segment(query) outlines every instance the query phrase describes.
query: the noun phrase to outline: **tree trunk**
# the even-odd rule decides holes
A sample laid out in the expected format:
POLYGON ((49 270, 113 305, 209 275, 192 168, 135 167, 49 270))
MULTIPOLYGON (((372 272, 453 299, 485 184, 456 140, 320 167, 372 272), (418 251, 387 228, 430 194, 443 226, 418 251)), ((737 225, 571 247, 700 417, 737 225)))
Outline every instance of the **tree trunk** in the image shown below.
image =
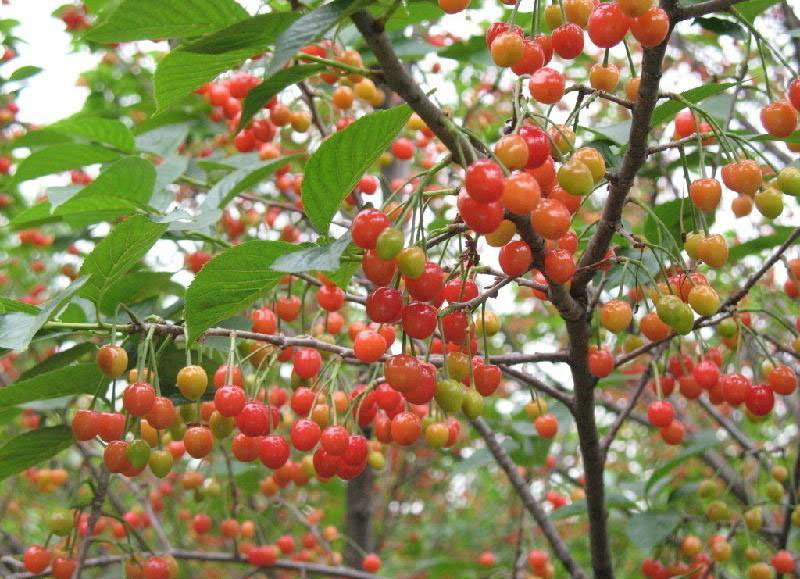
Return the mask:
MULTIPOLYGON (((346 535, 365 552, 372 552, 373 538, 372 527, 374 471, 368 466, 359 476, 348 482, 346 494, 347 501, 346 522, 346 535)), ((348 543, 344 555, 345 564, 350 567, 360 568, 363 555, 355 547, 348 543)))

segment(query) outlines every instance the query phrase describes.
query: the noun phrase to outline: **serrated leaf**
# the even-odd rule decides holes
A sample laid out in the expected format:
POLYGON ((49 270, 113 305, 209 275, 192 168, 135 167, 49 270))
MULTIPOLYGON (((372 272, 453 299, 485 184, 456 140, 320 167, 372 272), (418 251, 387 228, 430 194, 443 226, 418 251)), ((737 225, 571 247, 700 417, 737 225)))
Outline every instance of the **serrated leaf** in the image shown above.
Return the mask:
POLYGON ((167 229, 167 224, 155 223, 140 214, 129 218, 118 225, 105 237, 85 259, 80 273, 91 277, 81 292, 82 296, 96 303, 101 303, 107 290, 140 260, 167 229))
POLYGON ((80 277, 69 286, 41 305, 37 314, 33 315, 21 312, 16 312, 0 315, 0 348, 6 348, 10 350, 23 351, 27 349, 30 342, 45 323, 50 320, 77 291, 89 280, 85 277, 80 277))
POLYGON ((161 295, 167 291, 173 293, 177 291, 176 295, 182 295, 182 286, 171 281, 172 273, 165 272, 139 271, 126 274, 109 286, 100 302, 100 310, 109 315, 113 314, 118 304, 123 303, 128 305, 135 304, 150 298, 161 295))
POLYGON ((647 553, 651 552, 654 547, 659 544, 673 532, 682 519, 681 514, 676 511, 657 511, 656 510, 633 514, 626 527, 628 538, 642 550, 647 553))
POLYGON ((0 295, 0 313, 5 313, 20 312, 32 315, 38 314, 39 309, 35 306, 4 297, 0 295))
MULTIPOLYGON (((780 246, 790 236, 794 229, 790 227, 775 227, 775 233, 759 236, 746 242, 737 244, 729 249, 728 264, 733 264, 746 256, 758 254, 764 250, 780 246)), ((794 243, 800 244, 800 239, 794 243)))
POLYGON ((70 364, 86 354, 96 351, 96 346, 90 342, 82 342, 72 347, 52 355, 47 358, 35 366, 27 370, 19 377, 18 381, 29 379, 40 374, 52 371, 70 364))
POLYGON ((362 117, 343 130, 337 132, 322 143, 306 164, 302 189, 302 198, 306 214, 314 227, 320 234, 326 234, 331 221, 336 213, 340 204, 353 189, 360 178, 387 148, 407 122, 411 114, 411 109, 407 104, 386 110, 373 112, 362 117))
POLYGON ((341 19, 350 15, 363 4, 365 0, 334 0, 333 2, 321 6, 299 18, 285 29, 276 40, 275 54, 269 64, 267 71, 267 76, 271 76, 279 70, 305 45, 315 42, 341 19))
POLYGON ((20 81, 34 76, 42 71, 43 69, 37 66, 30 65, 26 65, 19 68, 14 71, 9 77, 8 81, 20 81))
POLYGON ((295 154, 270 161, 265 163, 261 162, 257 164, 234 171, 223 178, 210 189, 200 209, 207 209, 222 208, 228 203, 239 193, 253 187, 270 175, 287 164, 302 157, 304 154, 295 154))
POLYGON ((298 246, 289 243, 277 241, 250 241, 231 248, 219 254, 209 261, 197 275, 186 292, 186 320, 191 340, 213 325, 232 316, 250 305, 275 285, 284 274, 271 269, 271 265, 278 257, 299 250, 298 246))
MULTIPOLYGON (((722 93, 726 90, 736 85, 736 83, 710 83, 679 93, 685 100, 693 104, 696 104, 712 96, 722 93)), ((685 106, 682 102, 675 100, 669 100, 655 107, 651 119, 651 126, 657 126, 672 120, 685 106)))
POLYGON ((280 257, 272 264, 272 269, 286 273, 296 273, 314 271, 336 271, 340 266, 340 259, 351 243, 351 236, 349 232, 338 239, 332 242, 294 252, 280 257))
POLYGON ((241 130, 271 99, 285 89, 325 69, 325 65, 317 64, 305 64, 283 69, 276 73, 248 91, 243 104, 239 126, 241 130))
POLYGON ((248 17, 246 10, 234 0, 123 0, 120 5, 86 33, 84 37, 90 40, 101 43, 122 42, 137 40, 197 36, 218 30, 233 23, 248 17))
POLYGON ((63 366, 54 370, 38 374, 23 380, 18 381, 0 389, 0 409, 35 401, 52 399, 66 396, 82 394, 94 394, 103 376, 95 362, 67 366, 63 366))
POLYGON ((289 26, 297 17, 294 13, 282 12, 276 12, 259 15, 237 23, 216 33, 172 51, 158 63, 154 77, 155 97, 159 112, 164 110, 221 73, 237 67, 247 59, 262 51, 268 46, 274 43, 279 34, 289 26))
POLYGON ((127 153, 133 152, 135 146, 133 134, 124 123, 118 120, 87 116, 79 114, 57 122, 49 126, 48 129, 71 137, 77 137, 113 146, 127 153))
POLYGON ((171 124, 158 127, 137 135, 135 139, 136 148, 139 150, 152 153, 162 157, 167 157, 175 153, 179 147, 185 140, 190 129, 192 123, 188 123, 171 124))
POLYGON ((54 173, 83 167, 89 164, 110 162, 119 158, 121 153, 96 145, 77 143, 64 143, 50 146, 33 152, 19 164, 13 181, 17 183, 54 173))
POLYGON ((0 448, 0 481, 47 460, 55 456, 72 444, 74 439, 70 428, 62 425, 28 431, 13 438, 0 448))

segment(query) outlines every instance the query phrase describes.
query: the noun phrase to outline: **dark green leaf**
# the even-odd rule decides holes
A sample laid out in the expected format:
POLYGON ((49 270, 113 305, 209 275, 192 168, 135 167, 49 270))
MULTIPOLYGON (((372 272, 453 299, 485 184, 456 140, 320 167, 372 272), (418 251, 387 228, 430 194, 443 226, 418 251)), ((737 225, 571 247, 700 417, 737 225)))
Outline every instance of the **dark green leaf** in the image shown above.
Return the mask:
POLYGON ((143 216, 138 215, 129 218, 112 229, 109 235, 105 237, 85 259, 80 275, 89 275, 90 279, 80 294, 96 303, 102 303, 105 292, 124 275, 140 260, 167 229, 167 224, 155 223, 143 216))
POLYGON ((681 521, 681 514, 676 511, 649 511, 634 514, 629 521, 626 530, 629 539, 644 552, 648 553, 670 535, 681 521))
POLYGON ((99 23, 88 30, 85 38, 101 43, 125 42, 134 40, 197 36, 218 30, 237 21, 247 18, 249 14, 234 0, 123 0, 121 4, 99 23))
POLYGON ((78 143, 64 143, 50 146, 33 152, 19 164, 14 180, 17 183, 50 174, 72 169, 76 169, 90 164, 110 162, 119 158, 120 154, 107 148, 95 145, 78 143))
POLYGON ((728 35, 737 38, 744 38, 746 35, 744 29, 734 21, 714 16, 707 17, 698 17, 693 20, 693 23, 699 25, 704 29, 715 33, 719 35, 728 35))
POLYGON ((281 256, 300 249, 297 245, 278 241, 250 241, 231 248, 217 255, 202 268, 186 291, 186 320, 191 339, 195 338, 214 324, 230 317, 250 305, 275 285, 284 274, 270 269, 274 260, 281 256))
POLYGON ((407 104, 386 110, 374 112, 364 116, 343 130, 337 132, 322 143, 306 165, 305 174, 302 186, 302 196, 306 214, 314 227, 320 234, 326 234, 331 221, 336 213, 340 204, 353 189, 358 181, 368 169, 388 147, 403 127, 411 115, 411 109, 407 104))
POLYGON ((63 366, 57 369, 36 375, 27 379, 18 381, 10 385, 0 389, 0 409, 34 401, 45 400, 66 396, 82 394, 94 394, 97 390, 103 376, 95 362, 67 366, 63 366))
POLYGON ((275 96, 287 87, 295 84, 324 69, 325 65, 315 64, 305 64, 283 69, 253 88, 247 94, 243 104, 239 128, 246 126, 253 116, 258 112, 275 96))
POLYGON ((54 426, 28 431, 13 438, 0 448, 0 481, 47 460, 55 456, 70 446, 74 440, 70 428, 63 426, 54 426))

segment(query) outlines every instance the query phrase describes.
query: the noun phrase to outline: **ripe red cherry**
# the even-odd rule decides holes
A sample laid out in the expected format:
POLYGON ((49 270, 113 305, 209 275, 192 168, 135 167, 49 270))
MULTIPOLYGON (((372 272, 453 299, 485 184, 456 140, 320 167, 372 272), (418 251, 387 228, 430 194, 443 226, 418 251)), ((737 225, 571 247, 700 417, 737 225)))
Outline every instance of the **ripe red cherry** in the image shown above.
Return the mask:
POLYGON ((232 452, 236 459, 242 462, 252 462, 258 458, 262 442, 260 437, 251 437, 247 436, 242 433, 237 433, 232 440, 232 452))
POLYGON ((553 50, 557 54, 562 58, 570 60, 573 59, 583 52, 584 44, 584 37, 582 28, 574 23, 566 23, 556 28, 551 35, 553 50))
POLYGON ((784 101, 778 101, 769 104, 762 108, 760 114, 761 122, 767 132, 773 136, 780 138, 785 138, 792 134, 797 126, 798 119, 797 112, 793 106, 788 102, 784 101))
POLYGON ((767 377, 769 385, 774 392, 783 395, 789 395, 793 393, 797 386, 797 377, 792 368, 786 365, 779 365, 770 371, 767 377))
POLYGON ((271 435, 263 438, 259 451, 259 458, 264 465, 274 470, 281 468, 285 465, 290 455, 290 448, 288 442, 282 437, 275 435, 271 435))
POLYGON ((392 224, 384 212, 376 209, 364 209, 357 214, 353 221, 351 230, 353 242, 358 246, 364 249, 374 249, 376 245, 378 237, 382 231, 392 224))
POLYGON ((462 343, 466 337, 467 332, 469 325, 469 318, 463 310, 458 310, 442 317, 442 330, 446 341, 458 344, 462 343))
POLYGON ((304 379, 309 379, 315 376, 319 373, 321 366, 321 356, 319 352, 312 348, 299 348, 294 352, 293 361, 294 372, 300 377, 304 379))
POLYGON ((377 554, 373 553, 368 553, 363 559, 361 564, 363 570, 371 573, 375 573, 380 570, 381 566, 381 559, 377 554))
POLYGON ((421 370, 419 361, 415 357, 405 354, 390 357, 384 364, 384 375, 388 384, 397 391, 404 393, 412 390, 417 387, 421 377, 421 370))
POLYGON ((72 579, 72 578, 77 567, 77 560, 59 556, 53 559, 51 573, 55 579, 72 579))
POLYGON ((473 380, 477 391, 483 396, 490 396, 495 392, 501 381, 502 377, 502 373, 499 367, 492 364, 479 364, 473 368, 473 380))
POLYGON ((399 319, 403 308, 403 304, 402 293, 397 289, 386 287, 380 287, 369 294, 366 300, 366 313, 370 320, 377 323, 393 323, 399 319))
POLYGON ((540 44, 534 40, 526 37, 523 41, 523 48, 522 57, 516 63, 511 66, 511 70, 518 75, 531 74, 540 68, 545 64, 545 54, 540 44))
POLYGON ((150 424, 154 428, 161 430, 169 427, 176 421, 177 413, 174 404, 170 399, 162 396, 157 396, 151 410, 145 417, 150 424))
POLYGON ((479 292, 477 284, 471 280, 466 280, 463 282, 459 279, 454 279, 447 283, 443 290, 443 298, 449 303, 461 303, 466 302, 478 297, 479 292))
POLYGON ((665 443, 672 445, 677 445, 681 443, 685 434, 685 429, 682 423, 675 419, 668 426, 661 429, 660 432, 661 436, 665 443))
POLYGON ((529 270, 532 264, 532 254, 528 244, 520 240, 509 242, 501 248, 498 258, 500 267, 507 276, 512 277, 520 276, 529 270))
POLYGON ((97 433, 104 442, 109 442, 121 439, 125 428, 126 417, 120 413, 114 413, 104 412, 97 416, 97 433))
POLYGON ((474 200, 480 203, 490 203, 496 201, 502 196, 504 175, 498 164, 491 160, 486 159, 476 161, 468 166, 465 175, 465 188, 468 195, 474 200))
POLYGON ((248 562, 252 565, 258 567, 268 567, 274 565, 278 559, 279 551, 277 547, 273 545, 252 547, 248 553, 247 552, 248 562))
POLYGON ((419 377, 416 385, 403 392, 403 395, 409 403, 422 405, 431 401, 435 395, 436 387, 436 369, 432 364, 423 362, 419 364, 419 377))
POLYGON ((571 219, 571 215, 569 209, 560 201, 553 199, 541 199, 536 208, 531 215, 531 223, 534 230, 540 235, 546 239, 555 241, 562 237, 569 230, 571 219))
POLYGON ((656 6, 651 8, 644 14, 630 21, 630 29, 635 38, 639 41, 642 46, 646 48, 654 47, 662 43, 666 37, 669 31, 669 17, 666 12, 661 8, 656 6))
POLYGON ((487 48, 491 48, 491 46, 497 36, 504 32, 510 31, 522 36, 523 32, 519 26, 503 22, 495 22, 488 27, 485 37, 486 40, 487 48))
POLYGON ((298 415, 303 416, 307 415, 311 410, 316 394, 310 389, 305 387, 301 387, 293 392, 290 404, 291 409, 298 415))
POLYGON ((560 248, 556 248, 547 252, 545 256, 545 265, 544 272, 546 277, 553 282, 560 284, 564 284, 571 280, 576 270, 576 266, 574 256, 566 250, 560 248))
POLYGON ((408 160, 413 157, 415 149, 414 144, 408 139, 404 137, 401 137, 392 144, 391 149, 392 154, 399 160, 408 160))
POLYGON ((219 366, 214 375, 214 380, 215 388, 218 388, 229 383, 240 387, 244 387, 244 377, 241 368, 237 366, 234 366, 231 371, 230 383, 227 378, 228 370, 228 364, 224 364, 219 366))
POLYGON ((791 103, 796 110, 800 110, 800 78, 795 78, 790 84, 787 93, 791 103))
POLYGON ((317 301, 322 308, 330 312, 338 311, 344 303, 345 297, 344 291, 340 288, 334 285, 324 285, 317 291, 317 301))
POLYGON ((213 437, 209 428, 205 426, 195 426, 187 429, 184 435, 183 440, 186 452, 194 458, 202 458, 206 456, 210 453, 213 446, 213 437))
POLYGON ((211 530, 212 526, 212 519, 206 514, 201 513, 194 516, 192 520, 192 529, 198 534, 206 534, 211 530))
POLYGON ((314 421, 307 419, 301 419, 293 424, 290 434, 293 445, 300 451, 308 451, 315 447, 320 440, 321 432, 320 426, 314 421))
POLYGON ((380 334, 371 330, 362 330, 356 337, 354 341, 354 355, 361 361, 367 363, 371 363, 380 359, 386 351, 387 345, 385 338, 380 334))
POLYGON ((365 437, 360 435, 349 435, 347 448, 341 456, 342 462, 351 465, 360 465, 366 462, 368 451, 367 441, 365 437))
POLYGON ((143 579, 170 579, 171 574, 169 565, 168 565, 167 561, 160 557, 154 556, 150 556, 145 562, 142 568, 143 570, 143 579))
POLYGON ((608 376, 613 371, 614 365, 614 359, 610 352, 606 350, 597 350, 589 354, 588 361, 589 369, 592 375, 598 378, 602 378, 608 376))
POLYGON ((411 412, 402 412, 393 418, 391 424, 391 433, 393 441, 402 446, 409 446, 417 441, 421 432, 421 422, 419 416, 411 412))
POLYGON ((402 327, 406 334, 415 339, 426 339, 432 335, 436 328, 437 322, 436 310, 430 304, 422 302, 414 302, 405 306, 402 315, 402 327))
POLYGON ((247 401, 245 392, 241 387, 230 385, 219 388, 215 393, 214 400, 214 405, 217 411, 224 416, 229 417, 237 416, 243 409, 247 401))
POLYGON ((436 298, 441 292, 444 285, 445 275, 441 267, 436 262, 426 262, 423 274, 414 279, 404 278, 406 289, 414 300, 421 301, 430 301, 436 298))
POLYGON ((587 31, 592 42, 597 46, 601 48, 610 48, 620 43, 623 39, 629 28, 631 19, 623 13, 617 2, 602 2, 597 5, 590 16, 587 26, 587 31))
POLYGON ((693 377, 702 388, 709 390, 718 384, 720 373, 719 368, 712 362, 708 361, 702 361, 696 365, 692 371, 693 377))
POLYGON ((323 449, 329 454, 333 456, 341 456, 347 450, 349 442, 349 433, 346 428, 339 426, 328 426, 322 433, 320 442, 323 449))
POLYGON ((297 296, 285 296, 277 299, 276 304, 276 313, 281 320, 290 322, 296 319, 299 314, 301 306, 301 299, 297 296))
POLYGON ((545 104, 554 104, 561 100, 564 94, 566 81, 564 75, 554 69, 547 67, 543 67, 532 74, 529 83, 529 90, 533 98, 538 102, 545 104))
POLYGON ((663 400, 659 400, 650 404, 648 408, 648 419, 653 426, 659 428, 663 428, 669 426, 674 417, 674 410, 672 405, 669 401, 663 400))
POLYGON ((528 159, 527 168, 531 169, 539 167, 550 157, 550 143, 546 131, 532 125, 523 125, 520 129, 519 133, 527 143, 528 147, 528 159))
POLYGON ((746 400, 751 384, 749 379, 743 375, 738 374, 723 375, 720 379, 722 386, 722 394, 726 402, 732 406, 736 406, 742 404, 746 400))
POLYGON ((503 219, 503 207, 499 202, 483 203, 476 201, 465 192, 467 191, 463 191, 458 195, 457 202, 457 208, 465 224, 476 233, 484 235, 495 231, 499 226, 503 219))
POLYGON ((277 319, 275 313, 270 309, 265 307, 254 310, 250 315, 252 323, 252 331, 257 333, 268 334, 274 334, 277 329, 277 319))
POLYGON ((794 571, 795 565, 795 561, 793 555, 789 552, 785 550, 780 550, 773 555, 770 562, 774 569, 779 573, 790 573, 794 571))
POLYGON ((131 415, 139 417, 145 416, 152 408, 156 397, 155 389, 149 384, 142 382, 128 385, 123 393, 123 406, 131 415))
POLYGON ((98 423, 99 415, 91 410, 78 410, 72 419, 71 426, 75 438, 80 441, 87 441, 93 439, 98 433, 98 423))
POLYGON ((23 563, 26 569, 32 573, 41 573, 47 568, 50 563, 52 553, 45 547, 37 545, 34 545, 27 548, 23 555, 23 563))
MULTIPOLYGON (((270 421, 271 417, 264 405, 258 402, 251 402, 246 404, 240 413, 236 415, 235 419, 236 425, 242 433, 248 436, 264 436, 270 431, 270 421)), ((278 425, 277 421, 272 424, 278 425)))
POLYGON ((362 268, 367 279, 377 286, 386 286, 390 284, 397 269, 397 263, 393 260, 384 260, 377 256, 374 250, 368 250, 364 256, 362 263, 362 268))
POLYGON ((756 385, 751 385, 747 392, 745 399, 745 404, 748 410, 755 416, 765 416, 770 413, 774 405, 774 395, 771 389, 767 385, 761 384, 756 385))
POLYGON ((312 461, 316 474, 323 479, 333 477, 338 471, 340 461, 340 457, 331 455, 321 447, 313 453, 312 461))

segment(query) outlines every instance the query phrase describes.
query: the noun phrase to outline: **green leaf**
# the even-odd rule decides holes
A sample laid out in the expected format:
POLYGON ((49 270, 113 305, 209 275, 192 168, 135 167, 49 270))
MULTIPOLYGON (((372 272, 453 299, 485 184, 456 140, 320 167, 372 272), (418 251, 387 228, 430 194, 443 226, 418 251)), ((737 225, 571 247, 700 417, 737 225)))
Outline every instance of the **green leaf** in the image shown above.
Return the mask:
POLYGON ((107 148, 95 145, 78 143, 64 143, 50 146, 33 152, 19 164, 18 168, 13 180, 17 183, 50 174, 72 169, 76 169, 90 164, 110 162, 119 158, 120 154, 107 148))
POLYGON ((52 355, 47 358, 42 362, 26 371, 19 377, 18 381, 25 380, 41 374, 55 370, 70 364, 88 353, 96 351, 96 346, 90 342, 82 342, 72 347, 52 355))
POLYGON ((340 204, 353 189, 360 178, 387 148, 407 122, 411 114, 411 109, 407 104, 386 110, 373 112, 360 118, 343 130, 337 132, 323 142, 307 163, 302 184, 302 197, 306 214, 314 227, 321 234, 327 233, 330 223, 337 211, 340 204))
POLYGON ((438 53, 440 57, 442 57, 476 65, 487 65, 490 61, 489 53, 486 47, 486 41, 484 36, 480 35, 474 36, 463 42, 457 42, 438 53))
POLYGON ((442 16, 442 11, 437 4, 428 0, 410 0, 403 3, 401 7, 393 13, 385 28, 387 32, 401 30, 411 25, 426 21, 432 22, 439 20, 442 16))
POLYGON ((275 53, 269 64, 266 75, 271 76, 279 70, 305 45, 315 42, 341 19, 350 15, 363 4, 365 0, 334 0, 333 2, 321 6, 299 18, 281 32, 276 41, 275 53))
POLYGON ((140 260, 167 229, 167 224, 155 223, 143 216, 138 215, 129 218, 115 227, 95 248, 85 259, 80 275, 89 275, 90 278, 80 295, 97 303, 102 303, 105 292, 124 275, 140 260))
POLYGON ((343 254, 351 244, 351 236, 349 232, 337 240, 291 253, 280 257, 272 264, 272 269, 286 273, 296 273, 314 271, 336 271, 340 266, 340 260, 343 254))
POLYGON ((688 446, 679 454, 654 471, 648 480, 645 486, 645 495, 647 495, 655 484, 671 472, 675 467, 707 450, 715 447, 720 444, 712 430, 703 434, 699 434, 693 438, 688 446))
POLYGON ((201 209, 223 208, 228 203, 239 193, 253 187, 288 163, 301 158, 304 154, 296 154, 279 158, 266 163, 262 162, 234 171, 223 178, 210 189, 202 205, 201 209))
POLYGON ((761 15, 763 13, 769 8, 773 6, 779 2, 779 0, 748 0, 750 1, 739 3, 733 7, 748 21, 752 24, 757 16, 761 15))
MULTIPOLYGON (((554 510, 550 515, 550 520, 559 520, 577 515, 585 515, 587 508, 587 504, 585 499, 579 499, 563 507, 554 510)), ((632 510, 636 508, 636 504, 634 502, 620 494, 610 492, 606 498, 606 505, 608 509, 632 510)))
POLYGON ((154 77, 155 89, 155 98, 160 112, 223 72, 237 67, 246 60, 273 43, 280 33, 296 19, 296 14, 287 12, 262 14, 234 24, 216 33, 172 51, 158 63, 154 77))
POLYGON ((137 149, 155 154, 161 157, 168 157, 175 153, 179 147, 185 140, 190 129, 192 123, 188 123, 171 124, 158 127, 137 135, 135 141, 137 149))
POLYGON ((109 315, 113 314, 118 304, 123 303, 129 305, 138 303, 150 298, 161 295, 168 292, 177 295, 182 295, 183 287, 171 281, 172 272, 139 271, 126 274, 109 286, 99 304, 100 310, 109 315))
POLYGON ((45 128, 41 129, 33 130, 26 132, 12 141, 11 148, 36 148, 42 146, 69 142, 72 140, 65 135, 45 128))
POLYGON ((648 553, 670 535, 681 521, 681 514, 676 511, 651 511, 637 513, 631 517, 626 528, 626 532, 631 542, 635 544, 643 551, 648 553))
MULTIPOLYGON (((747 256, 761 253, 763 250, 777 247, 784 243, 794 230, 794 228, 777 226, 775 229, 775 233, 759 236, 746 242, 738 244, 730 248, 729 254, 728 263, 732 264, 747 256)), ((794 243, 800 245, 800 239, 794 243)))
POLYGON ((66 426, 61 425, 28 431, 13 438, 0 448, 0 481, 47 460, 55 456, 70 446, 74 440, 71 430, 66 426))
POLYGON ((326 277, 335 283, 339 287, 346 290, 355 272, 360 268, 361 263, 357 261, 344 262, 336 271, 326 273, 326 277))
POLYGON ((284 274, 270 269, 271 265, 278 257, 300 249, 297 245, 278 241, 249 241, 222 252, 209 261, 197 275, 186 292, 186 321, 191 339, 195 338, 208 328, 246 308, 274 286, 284 274))
MULTIPOLYGON (((723 92, 729 88, 735 86, 736 83, 709 83, 680 93, 685 100, 693 104, 697 104, 707 98, 723 92)), ((657 126, 670 121, 683 109, 687 107, 681 102, 676 100, 669 100, 655 107, 652 115, 651 122, 651 126, 657 126)))
POLYGON ((248 14, 243 7, 233 0, 123 0, 120 5, 99 23, 94 26, 85 34, 85 38, 100 43, 125 42, 136 40, 196 36, 215 31, 240 20, 247 18, 248 14))
POLYGON ((72 137, 77 137, 113 146, 127 153, 133 152, 135 147, 134 136, 125 124, 118 120, 87 116, 79 114, 62 120, 50 125, 47 129, 72 137))
POLYGON ((55 370, 39 374, 24 380, 20 380, 0 390, 0 409, 34 401, 45 400, 66 396, 82 394, 94 394, 103 376, 95 362, 67 366, 63 366, 55 370))
POLYGON ((8 81, 18 81, 26 79, 31 77, 41 72, 43 69, 39 67, 31 65, 27 65, 19 68, 14 71, 9 77, 8 81))
POLYGON ((628 143, 631 124, 631 120, 627 120, 600 127, 590 126, 583 127, 590 131, 616 144, 621 146, 628 143))
POLYGON ((89 280, 85 277, 80 277, 69 286, 41 305, 38 313, 34 315, 18 312, 0 315, 0 348, 7 348, 11 350, 22 351, 26 350, 31 340, 46 322, 50 320, 77 291, 89 280))
POLYGON ((243 104, 239 126, 241 130, 252 118, 257 113, 275 96, 286 88, 299 82, 325 69, 325 65, 317 64, 305 64, 283 69, 251 89, 247 94, 243 104))
MULTIPOLYGON (((692 231, 694 227, 693 211, 698 211, 687 197, 686 199, 676 199, 656 205, 653 209, 653 213, 660 219, 669 232, 669 237, 664 229, 652 215, 648 214, 645 224, 644 231, 645 236, 651 243, 659 243, 659 241, 670 240, 679 249, 683 249, 683 240, 682 233, 692 231)), ((705 214, 706 223, 710 226, 714 221, 714 213, 705 214)))
POLYGON ((698 17, 693 20, 693 23, 698 25, 707 30, 719 35, 727 35, 740 39, 746 36, 743 28, 734 21, 714 16, 707 17, 698 17))
POLYGON ((4 297, 0 295, 0 313, 22 312, 27 314, 34 315, 38 313, 39 309, 35 306, 4 297))

